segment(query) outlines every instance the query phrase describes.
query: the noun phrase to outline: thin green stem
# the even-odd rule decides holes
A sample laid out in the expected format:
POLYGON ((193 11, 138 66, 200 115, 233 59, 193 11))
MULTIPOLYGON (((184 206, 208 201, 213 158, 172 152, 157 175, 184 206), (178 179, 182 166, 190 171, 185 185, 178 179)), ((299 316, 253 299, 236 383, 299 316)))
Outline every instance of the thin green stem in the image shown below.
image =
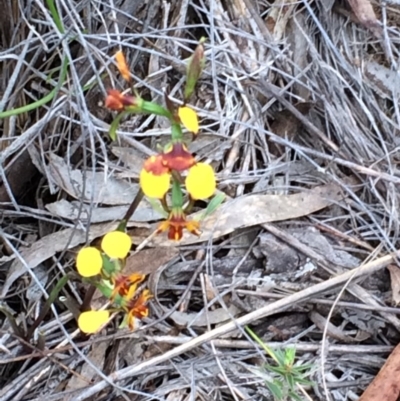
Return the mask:
POLYGON ((4 111, 0 113, 0 118, 6 118, 24 113, 38 108, 51 101, 57 93, 64 83, 67 75, 68 68, 69 62, 67 58, 64 58, 61 69, 61 72, 59 81, 55 88, 44 97, 34 102, 24 106, 15 109, 4 111))
POLYGON ((29 341, 35 330, 43 320, 47 314, 51 306, 54 302, 59 293, 69 280, 70 276, 67 274, 61 278, 51 292, 43 308, 38 317, 34 322, 27 332, 26 336, 26 340, 29 341))
POLYGON ((57 27, 60 33, 64 34, 65 32, 63 24, 59 14, 56 6, 54 0, 46 0, 47 6, 51 14, 55 24, 57 27))
POLYGON ((276 356, 272 349, 265 344, 247 325, 245 328, 245 329, 249 334, 265 351, 278 365, 280 365, 279 361, 276 356))

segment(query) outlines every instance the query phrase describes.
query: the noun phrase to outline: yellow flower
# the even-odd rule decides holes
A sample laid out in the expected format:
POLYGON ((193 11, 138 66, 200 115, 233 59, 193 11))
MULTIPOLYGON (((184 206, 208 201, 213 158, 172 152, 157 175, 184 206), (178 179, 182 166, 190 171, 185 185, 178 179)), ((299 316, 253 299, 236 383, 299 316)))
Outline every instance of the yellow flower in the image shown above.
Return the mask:
POLYGON ((214 194, 216 187, 216 181, 214 171, 212 167, 208 164, 202 163, 198 163, 190 168, 187 176, 185 182, 186 188, 190 195, 194 200, 205 199, 210 197, 214 194))
POLYGON ((151 198, 155 198, 162 199, 168 190, 170 185, 170 176, 169 169, 163 163, 163 155, 158 155, 156 156, 152 156, 146 160, 140 174, 140 186, 142 190, 145 195, 151 198))
POLYGON ((100 273, 103 264, 102 257, 100 252, 97 248, 93 247, 86 247, 81 249, 78 253, 77 257, 76 262, 77 269, 80 275, 84 277, 90 277, 95 276, 100 273))
POLYGON ((132 243, 130 236, 124 232, 120 231, 114 231, 106 234, 103 238, 101 243, 101 247, 104 252, 111 258, 116 259, 124 259, 128 254, 130 250, 132 243))
POLYGON ((91 310, 93 311, 89 311, 81 313, 78 319, 78 325, 81 331, 87 334, 91 334, 97 332, 103 324, 104 325, 108 320, 109 318, 109 311, 104 310, 102 311, 97 311, 91 310))
POLYGON ((197 134, 199 129, 198 118, 196 112, 192 109, 186 106, 181 106, 183 107, 179 107, 178 112, 179 117, 184 127, 189 131, 195 133, 193 134, 197 134))

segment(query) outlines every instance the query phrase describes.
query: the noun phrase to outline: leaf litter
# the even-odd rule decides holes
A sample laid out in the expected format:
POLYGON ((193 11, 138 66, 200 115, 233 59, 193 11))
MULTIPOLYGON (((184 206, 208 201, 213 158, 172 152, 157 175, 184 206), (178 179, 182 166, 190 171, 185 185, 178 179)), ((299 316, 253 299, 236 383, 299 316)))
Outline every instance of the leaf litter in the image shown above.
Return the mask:
MULTIPOLYGON (((186 343, 276 302, 329 281, 332 277, 376 260, 389 267, 351 281, 337 300, 344 284, 328 288, 313 301, 312 295, 272 316, 255 318, 249 323, 260 337, 281 347, 297 343, 299 361, 314 363, 319 369, 312 379, 317 385, 305 389, 312 399, 357 399, 373 380, 392 346, 400 342, 398 311, 390 306, 398 303, 397 260, 387 256, 399 248, 399 214, 398 95, 392 83, 397 81, 399 18, 399 5, 353 0, 339 5, 331 1, 297 3, 276 1, 271 4, 254 0, 191 2, 182 1, 138 3, 118 0, 112 7, 91 0, 80 5, 70 0, 55 3, 65 30, 75 40, 66 53, 48 8, 23 0, 16 9, 7 2, 0 26, 5 51, 0 51, 1 94, 0 114, 45 97, 59 75, 59 55, 69 58, 68 82, 53 102, 10 118, 1 118, 0 191, 0 274, 1 306, 12 309, 18 322, 31 325, 45 298, 40 287, 50 291, 58 277, 74 269, 74 254, 84 243, 95 241, 116 224, 138 191, 137 179, 143 159, 165 138, 164 120, 133 116, 121 124, 117 146, 110 146, 106 133, 113 116, 101 106, 107 88, 120 85, 110 62, 116 48, 122 48, 131 64, 134 85, 150 98, 161 97, 166 86, 176 93, 182 90, 182 61, 201 35, 207 37, 207 64, 193 105, 200 111, 202 136, 192 144, 198 159, 210 161, 218 172, 219 190, 227 194, 227 201, 202 223, 201 237, 187 237, 179 244, 172 244, 160 235, 149 239, 161 219, 144 200, 128 224, 136 249, 127 261, 128 271, 152 273, 156 293, 151 315, 137 333, 118 332, 111 326, 89 341, 75 332, 76 326, 63 302, 56 300, 57 316, 50 311, 39 330, 30 349, 13 335, 7 319, 2 319, 0 400, 21 400, 46 396, 65 400, 71 390, 75 400, 97 397, 101 386, 105 399, 117 399, 122 387, 142 398, 176 399, 181 398, 235 399, 241 395, 257 400, 269 396, 264 381, 256 375, 266 358, 237 326, 209 343, 189 348, 186 343), (21 367, 17 358, 29 359, 32 352, 53 353, 21 367), (380 355, 373 364, 361 357, 347 358, 348 354, 380 355), (148 364, 127 377, 121 370, 148 364), (114 379, 104 382, 101 368, 114 379)), ((398 358, 396 349, 372 384, 389 401, 397 395, 392 382, 398 358)), ((64 292, 67 299, 79 305, 87 288, 73 280, 64 292)), ((368 389, 362 399, 375 399, 368 389)))

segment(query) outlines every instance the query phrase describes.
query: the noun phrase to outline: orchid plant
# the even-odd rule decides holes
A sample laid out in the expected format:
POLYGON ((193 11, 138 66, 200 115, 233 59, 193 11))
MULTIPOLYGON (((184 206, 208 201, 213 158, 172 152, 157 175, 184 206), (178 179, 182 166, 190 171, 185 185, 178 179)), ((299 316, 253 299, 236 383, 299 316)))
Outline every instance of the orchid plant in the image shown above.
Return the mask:
MULTIPOLYGON (((106 234, 102 239, 100 249, 91 246, 82 248, 78 253, 76 263, 78 272, 100 290, 111 302, 113 306, 110 310, 85 311, 79 316, 78 323, 81 330, 86 333, 93 333, 109 321, 110 313, 123 311, 126 315, 123 324, 133 329, 135 318, 142 318, 148 315, 147 301, 151 298, 150 292, 146 289, 138 293, 138 285, 143 282, 145 276, 140 274, 124 275, 122 271, 132 244, 130 236, 126 232, 126 224, 143 195, 151 199, 152 204, 159 201, 158 210, 163 210, 165 220, 158 225, 157 234, 167 231, 169 240, 180 241, 185 230, 195 235, 200 235, 200 221, 187 217, 197 200, 205 200, 212 197, 216 190, 216 177, 211 165, 198 161, 190 151, 183 135, 183 128, 187 129, 195 138, 199 130, 198 115, 188 104, 194 92, 205 63, 203 40, 201 40, 189 60, 187 66, 186 82, 183 95, 183 104, 178 106, 174 104, 167 93, 165 93, 165 107, 154 102, 144 100, 132 86, 129 94, 115 89, 110 89, 105 100, 105 107, 118 112, 110 128, 110 137, 115 141, 118 126, 121 120, 128 115, 134 113, 151 114, 167 118, 171 125, 171 139, 161 151, 145 160, 140 175, 140 193, 133 202, 117 230, 106 234)), ((131 85, 132 81, 128 65, 122 52, 118 51, 115 56, 116 65, 123 79, 131 85)), ((218 196, 209 202, 203 217, 209 214, 222 202, 223 198, 218 196)))

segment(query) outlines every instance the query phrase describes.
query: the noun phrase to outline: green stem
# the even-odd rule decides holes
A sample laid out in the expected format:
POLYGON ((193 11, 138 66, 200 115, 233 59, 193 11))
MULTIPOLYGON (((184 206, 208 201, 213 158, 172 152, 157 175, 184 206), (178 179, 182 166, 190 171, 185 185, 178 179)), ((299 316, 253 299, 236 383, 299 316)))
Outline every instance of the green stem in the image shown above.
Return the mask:
POLYGON ((65 32, 62 21, 56 7, 54 0, 46 0, 47 6, 48 7, 54 21, 54 22, 58 29, 60 33, 64 34, 65 32))
POLYGON ((182 209, 183 205, 183 195, 181 185, 179 181, 173 175, 172 180, 172 197, 171 195, 172 201, 172 208, 170 209, 173 209, 177 208, 182 209))
POLYGON ((245 329, 249 334, 265 351, 278 365, 280 365, 279 361, 276 356, 272 349, 265 344, 247 325, 245 328, 245 329))
POLYGON ((180 124, 174 123, 172 123, 171 128, 171 132, 172 142, 174 143, 183 141, 183 135, 182 130, 180 124))
POLYGON ((27 332, 26 336, 26 340, 29 341, 33 334, 36 329, 39 325, 44 319, 59 293, 66 284, 71 277, 67 274, 61 278, 51 292, 43 308, 38 317, 34 322, 27 332))
POLYGON ((23 336, 21 330, 18 326, 14 317, 5 307, 1 306, 0 307, 0 312, 4 314, 8 319, 15 334, 19 337, 23 338, 23 336))
POLYGON ((142 104, 140 105, 141 107, 141 111, 145 113, 159 115, 159 116, 163 116, 167 118, 172 121, 172 115, 168 110, 161 106, 155 103, 143 100, 142 104))
POLYGON ((49 93, 45 96, 37 101, 21 107, 14 109, 0 112, 0 118, 6 118, 24 113, 38 108, 51 101, 57 93, 64 83, 67 75, 68 67, 69 63, 67 58, 64 58, 61 69, 61 72, 59 81, 55 88, 49 93))

